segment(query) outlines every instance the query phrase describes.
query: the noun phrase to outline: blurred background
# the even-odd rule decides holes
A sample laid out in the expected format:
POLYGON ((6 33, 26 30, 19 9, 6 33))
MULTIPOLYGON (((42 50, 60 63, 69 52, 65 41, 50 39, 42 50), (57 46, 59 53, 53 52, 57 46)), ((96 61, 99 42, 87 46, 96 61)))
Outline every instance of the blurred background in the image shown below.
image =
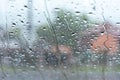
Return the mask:
POLYGON ((120 9, 119 0, 0 0, 0 58, 0 80, 49 80, 94 80, 119 80, 120 72, 120 16, 119 18, 120 9))

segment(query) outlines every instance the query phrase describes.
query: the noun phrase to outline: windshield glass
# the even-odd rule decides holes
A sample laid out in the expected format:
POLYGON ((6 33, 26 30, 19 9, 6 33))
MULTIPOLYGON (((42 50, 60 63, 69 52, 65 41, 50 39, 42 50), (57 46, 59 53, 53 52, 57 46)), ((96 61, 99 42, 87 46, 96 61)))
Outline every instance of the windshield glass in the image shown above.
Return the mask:
POLYGON ((120 44, 119 46, 120 40, 120 20, 119 16, 120 10, 119 0, 1 0, 0 7, 0 64, 0 80, 119 80, 120 78, 120 44))

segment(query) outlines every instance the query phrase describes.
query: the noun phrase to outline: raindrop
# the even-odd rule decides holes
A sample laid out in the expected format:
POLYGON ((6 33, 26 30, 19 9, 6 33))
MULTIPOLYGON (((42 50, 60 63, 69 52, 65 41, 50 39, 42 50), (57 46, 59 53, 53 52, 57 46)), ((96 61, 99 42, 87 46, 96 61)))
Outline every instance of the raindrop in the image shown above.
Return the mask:
POLYGON ((16 27, 12 25, 11 27, 16 27))
POLYGON ((75 24, 73 23, 72 21, 71 25, 75 24))
POLYGON ((12 5, 11 7, 13 8, 15 6, 12 5))
POLYGON ((65 37, 62 33, 61 37, 65 37))
POLYGON ((116 60, 116 57, 111 58, 114 60, 116 60))
POLYGON ((16 25, 16 23, 12 23, 12 25, 16 25))
POLYGON ((120 24, 120 22, 116 22, 116 24, 120 24))
POLYGON ((80 15, 81 12, 80 11, 76 11, 75 13, 76 15, 80 15))
POLYGON ((16 43, 14 43, 14 45, 19 45, 16 43))
POLYGON ((29 22, 26 22, 26 24, 29 24, 29 22))
POLYGON ((112 16, 109 16, 109 18, 112 18, 112 16))
POLYGON ((75 20, 75 23, 79 23, 79 20, 75 20))
POLYGON ((55 8, 54 7, 55 11, 60 11, 60 8, 55 8))
POLYGON ((10 32, 8 33, 13 34, 15 32, 10 32))
POLYGON ((120 9, 115 9, 118 10, 120 9))
POLYGON ((76 11, 75 13, 80 13, 80 11, 76 11))
POLYGON ((40 65, 41 68, 45 67, 43 66, 45 65, 40 65))
POLYGON ((23 6, 26 8, 28 8, 28 6, 26 5, 23 6))
POLYGON ((38 21, 39 24, 41 21, 38 21))
POLYGON ((21 20, 20 22, 23 23, 25 22, 21 20))
POLYGON ((96 10, 96 7, 94 5, 93 10, 96 10))
POLYGON ((68 11, 66 15, 70 15, 70 11, 69 13, 68 11))
POLYGON ((93 14, 93 12, 89 12, 88 14, 93 14))
POLYGON ((99 34, 104 35, 104 31, 103 31, 99 34))
POLYGON ((16 15, 20 17, 22 16, 20 15, 16 15))
POLYGON ((87 23, 87 20, 85 19, 82 21, 85 23, 87 23))
POLYGON ((39 14, 40 14, 40 12, 36 13, 39 14))
POLYGON ((117 36, 120 38, 120 35, 117 36))
POLYGON ((74 19, 70 19, 71 23, 73 20, 74 19))
POLYGON ((66 67, 68 66, 64 66, 64 69, 68 68, 66 67))
POLYGON ((24 9, 19 9, 22 11, 24 11, 24 9))
POLYGON ((60 19, 58 16, 57 18, 58 22, 60 19))
POLYGON ((71 4, 75 3, 73 2, 72 0, 71 4))
POLYGON ((29 66, 34 69, 36 67, 34 66, 29 66))
POLYGON ((46 27, 43 27, 43 30, 46 30, 46 27))
POLYGON ((36 8, 33 10, 38 10, 36 8))
POLYGON ((75 36, 77 34, 74 32, 73 31, 72 36, 75 36))

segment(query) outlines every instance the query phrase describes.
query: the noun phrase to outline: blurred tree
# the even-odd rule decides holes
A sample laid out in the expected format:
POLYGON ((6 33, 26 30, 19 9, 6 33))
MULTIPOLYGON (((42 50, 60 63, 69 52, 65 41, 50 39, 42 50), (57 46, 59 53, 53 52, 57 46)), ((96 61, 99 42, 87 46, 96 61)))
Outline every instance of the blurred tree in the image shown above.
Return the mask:
MULTIPOLYGON (((63 9, 55 8, 58 10, 55 10, 54 15, 54 17, 52 21, 51 22, 48 18, 48 24, 44 24, 39 27, 38 28, 36 32, 37 32, 38 38, 40 38, 44 39, 49 43, 52 45, 56 45, 56 48, 58 44, 59 45, 66 45, 71 47, 73 52, 74 53, 76 53, 78 48, 77 41, 78 38, 77 37, 82 35, 83 30, 86 30, 89 26, 90 28, 92 24, 94 24, 88 17, 86 14, 81 14, 77 15, 74 13, 65 9, 63 9)), ((55 53, 60 53, 59 49, 57 48, 59 50, 55 53)), ((83 56, 83 57, 87 57, 85 56, 87 55, 83 56)), ((74 54, 75 55, 77 56, 78 55, 74 54)))
POLYGON ((48 24, 41 25, 37 30, 38 37, 44 38, 45 40, 51 44, 55 44, 55 40, 52 38, 54 38, 53 35, 54 37, 53 28, 56 34, 56 38, 58 42, 59 46, 61 44, 68 45, 74 48, 76 45, 76 39, 75 39, 78 35, 79 32, 84 30, 89 27, 91 22, 88 17, 88 16, 84 14, 77 16, 79 15, 76 15, 70 11, 63 9, 59 9, 53 13, 55 13, 54 19, 51 24, 53 25, 52 27, 48 24))
POLYGON ((18 46, 14 47, 13 46, 15 45, 13 45, 10 47, 9 45, 8 49, 5 50, 8 52, 7 56, 11 57, 11 59, 12 63, 13 63, 19 66, 28 66, 33 65, 31 66, 36 66, 37 61, 38 59, 36 54, 33 53, 35 52, 30 49, 27 41, 24 37, 21 32, 21 29, 19 28, 12 28, 8 31, 9 33, 9 38, 10 40, 8 41, 14 41, 14 44, 18 46))
POLYGON ((12 28, 14 29, 10 29, 9 32, 9 37, 10 39, 14 39, 20 37, 21 35, 21 29, 19 28, 12 28))
POLYGON ((44 24, 40 26, 37 30, 37 37, 38 35, 37 39, 38 41, 41 37, 41 39, 45 39, 47 42, 52 43, 53 41, 52 37, 53 39, 52 35, 53 36, 51 32, 51 30, 48 24, 44 24))

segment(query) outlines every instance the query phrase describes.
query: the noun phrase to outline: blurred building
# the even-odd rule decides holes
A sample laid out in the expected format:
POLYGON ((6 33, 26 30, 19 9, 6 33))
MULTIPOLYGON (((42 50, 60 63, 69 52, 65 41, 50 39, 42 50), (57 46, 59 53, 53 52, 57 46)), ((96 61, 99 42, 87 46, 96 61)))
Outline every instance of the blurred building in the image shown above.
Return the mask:
POLYGON ((92 49, 90 50, 96 53, 103 53, 103 51, 108 50, 107 53, 112 54, 116 53, 117 51, 118 53, 120 41, 120 28, 113 25, 107 22, 105 23, 101 24, 103 25, 98 25, 87 29, 87 30, 83 32, 82 36, 79 37, 78 43, 81 49, 79 50, 83 50, 92 49))

